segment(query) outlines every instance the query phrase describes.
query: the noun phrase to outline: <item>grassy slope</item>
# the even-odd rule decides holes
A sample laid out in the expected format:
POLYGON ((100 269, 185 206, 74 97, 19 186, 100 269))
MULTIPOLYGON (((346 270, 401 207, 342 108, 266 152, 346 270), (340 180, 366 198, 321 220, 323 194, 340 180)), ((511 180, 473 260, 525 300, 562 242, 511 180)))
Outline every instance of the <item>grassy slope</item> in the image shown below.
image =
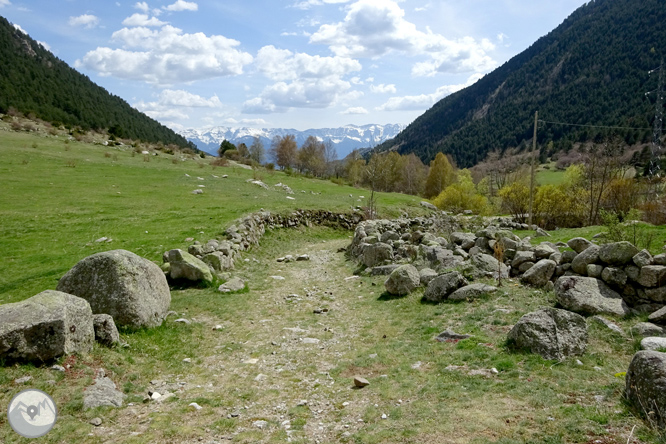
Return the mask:
MULTIPOLYGON (((352 205, 366 204, 358 201, 359 195, 370 195, 366 191, 322 181, 287 176, 280 172, 259 174, 271 186, 279 182, 287 184, 296 192, 294 200, 287 200, 284 191, 265 190, 245 181, 253 177, 253 171, 240 168, 212 168, 206 160, 198 159, 172 164, 173 156, 161 155, 144 162, 142 155, 132 156, 129 150, 73 142, 65 144, 65 139, 4 131, 0 128, 0 250, 5 255, 0 264, 0 303, 22 300, 43 290, 55 288, 56 280, 82 258, 99 251, 123 248, 161 264, 161 254, 167 249, 187 247, 185 239, 191 237, 204 241, 219 235, 234 219, 262 208, 278 212, 301 208, 349 211, 352 205), (205 185, 204 195, 191 195, 198 185, 205 185), (112 243, 93 243, 103 236, 113 239, 112 243), (229 179, 214 178, 228 173, 229 179)), ((419 199, 413 196, 379 193, 379 209, 395 216, 403 209, 419 212, 419 199)))

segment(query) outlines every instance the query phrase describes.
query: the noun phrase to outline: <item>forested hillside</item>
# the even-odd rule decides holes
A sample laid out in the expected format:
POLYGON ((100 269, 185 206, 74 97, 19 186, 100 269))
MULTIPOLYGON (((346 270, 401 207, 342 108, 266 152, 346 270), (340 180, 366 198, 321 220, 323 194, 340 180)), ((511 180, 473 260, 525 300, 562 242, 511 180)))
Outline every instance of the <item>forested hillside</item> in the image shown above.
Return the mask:
MULTIPOLYGON (((538 109, 540 119, 551 122, 562 122, 583 125, 620 126, 640 129, 612 130, 613 135, 622 136, 628 144, 651 140, 656 96, 644 94, 657 88, 657 75, 648 75, 649 71, 659 66, 666 48, 666 3, 662 0, 595 0, 578 9, 556 29, 540 39, 529 48, 471 86, 443 99, 417 119, 394 139, 379 146, 379 150, 397 149, 400 154, 415 153, 425 162, 431 161, 439 151, 452 155, 460 167, 472 166, 484 159, 489 151, 525 146, 532 140, 534 114, 538 109)), ((571 148, 575 142, 603 138, 610 130, 542 123, 539 127, 538 140, 542 150, 557 151, 571 148)))
POLYGON ((105 129, 117 137, 193 147, 186 139, 153 119, 131 107, 127 102, 93 83, 89 78, 79 73, 57 58, 29 36, 18 30, 4 18, 0 16, 0 113, 6 113, 11 107, 25 114, 32 114, 41 119, 54 123, 80 127, 85 130, 92 129, 105 129))

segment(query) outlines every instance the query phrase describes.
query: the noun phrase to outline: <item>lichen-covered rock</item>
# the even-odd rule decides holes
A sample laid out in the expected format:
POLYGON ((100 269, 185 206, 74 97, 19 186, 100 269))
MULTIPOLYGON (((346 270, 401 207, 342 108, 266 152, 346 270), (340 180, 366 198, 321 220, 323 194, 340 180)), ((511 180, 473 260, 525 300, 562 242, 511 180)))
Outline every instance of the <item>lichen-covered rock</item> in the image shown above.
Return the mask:
POLYGON ((648 250, 644 249, 637 253, 632 259, 633 263, 637 266, 642 267, 654 264, 653 263, 653 258, 648 250))
POLYGON ((378 265, 382 265, 385 261, 393 260, 393 250, 391 246, 384 243, 379 242, 374 244, 366 246, 363 250, 361 261, 367 267, 373 267, 378 265))
POLYGON ((530 251, 517 251, 510 265, 514 268, 518 268, 522 264, 526 262, 535 262, 535 257, 534 252, 530 251))
POLYGON ((453 232, 450 236, 451 242, 461 246, 464 250, 468 250, 475 245, 476 237, 473 233, 453 232))
POLYGON ((524 315, 509 332, 508 338, 517 348, 526 349, 533 353, 541 355, 545 359, 551 359, 562 360, 570 356, 582 355, 586 349, 588 336, 586 321, 582 316, 568 311, 551 308, 546 308, 541 310, 524 315))
POLYGON ((421 286, 427 286, 431 280, 432 280, 438 276, 437 272, 429 268, 424 268, 419 271, 420 278, 420 282, 421 286))
POLYGON ((574 260, 578 253, 575 253, 577 252, 571 250, 567 250, 562 253, 562 256, 560 262, 562 264, 569 264, 574 260))
POLYGON ((173 279, 184 279, 195 282, 202 281, 209 283, 213 281, 213 277, 210 268, 203 261, 184 251, 179 249, 174 249, 169 251, 169 263, 171 264, 170 277, 173 279))
POLYGON ((603 281, 610 285, 620 286, 624 286, 627 282, 627 275, 622 269, 613 267, 607 267, 602 270, 601 277, 603 281))
POLYGON ((652 322, 657 323, 663 324, 666 323, 666 305, 658 310, 652 313, 648 316, 648 320, 652 322))
POLYGON ((593 278, 600 278, 603 272, 604 268, 602 265, 598 264, 588 264, 586 268, 586 275, 593 278))
MULTIPOLYGON (((92 255, 82 260, 61 278, 57 286, 58 290, 78 296, 88 301, 94 314, 107 314, 113 317, 116 325, 135 327, 151 327, 160 325, 168 312, 171 300, 171 295, 165 275, 157 265, 133 253, 123 250, 113 250, 92 255)), ((171 262, 171 273, 174 273, 174 263, 171 262)))
POLYGON ((666 332, 663 327, 657 325, 649 322, 640 322, 633 326, 631 329, 632 334, 636 336, 649 337, 662 336, 666 335, 666 332))
POLYGON ((226 255, 219 251, 215 251, 205 255, 203 259, 203 262, 214 270, 217 271, 221 271, 229 269, 233 267, 233 262, 230 257, 226 255))
POLYGON ((471 259, 472 263, 476 268, 482 272, 491 274, 496 277, 498 273, 503 277, 508 277, 508 267, 504 264, 499 262, 497 259, 490 255, 481 253, 482 254, 478 254, 472 255, 471 259))
POLYGON ((641 414, 650 414, 651 419, 655 421, 661 427, 666 426, 666 353, 654 351, 639 351, 634 356, 629 366, 626 376, 625 394, 630 403, 634 405, 641 414))
POLYGON ((440 302, 448 298, 449 295, 459 288, 468 284, 467 280, 458 271, 453 271, 441 275, 431 280, 426 289, 424 296, 425 299, 432 302, 440 302))
POLYGON ((586 239, 585 239, 581 237, 570 239, 567 243, 568 246, 577 253, 579 254, 590 246, 592 245, 592 243, 586 239))
POLYGON ((394 270, 389 276, 384 285, 388 293, 395 295, 407 295, 420 286, 420 276, 418 270, 412 265, 407 265, 403 265, 394 270))
POLYGON ((641 285, 645 287, 658 287, 666 284, 666 266, 651 265, 649 266, 645 266, 640 269, 640 273, 638 277, 637 282, 641 285))
POLYGON ((456 290, 448 296, 448 300, 472 300, 482 296, 496 292, 497 288, 493 286, 481 283, 475 283, 468 285, 464 286, 456 290))
POLYGON ((121 392, 116 389, 116 385, 110 378, 106 377, 104 370, 100 369, 99 373, 96 378, 92 386, 88 387, 84 393, 83 402, 83 406, 86 410, 98 407, 106 406, 115 407, 121 407, 126 396, 121 392))
POLYGON ((642 350, 662 351, 666 350, 666 337, 646 337, 641 340, 640 345, 642 350))
POLYGON ((587 274, 587 267, 589 264, 593 264, 599 260, 599 247, 595 245, 590 245, 583 250, 575 257, 571 263, 572 265, 572 270, 576 273, 583 275, 587 274))
POLYGON ((611 289, 603 282, 595 278, 578 276, 565 276, 558 278, 555 284, 555 290, 558 303, 568 310, 578 313, 590 315, 601 314, 612 314, 620 316, 624 316, 629 314, 630 310, 620 295, 611 289))
POLYGON ((101 344, 110 347, 121 342, 119 333, 112 317, 107 314, 95 314, 93 317, 93 321, 95 340, 101 344))
POLYGON ((21 302, 0 305, 0 360, 23 362, 46 362, 66 354, 87 353, 92 349, 95 337, 93 326, 92 310, 86 300, 63 292, 47 290, 21 302))
POLYGON ((632 259, 639 251, 634 245, 626 241, 603 244, 599 249, 599 259, 606 264, 617 266, 622 266, 632 261, 632 259))
POLYGON ((542 259, 529 269, 525 273, 521 278, 521 282, 539 288, 545 286, 551 279, 555 271, 557 265, 555 262, 548 259, 542 259))

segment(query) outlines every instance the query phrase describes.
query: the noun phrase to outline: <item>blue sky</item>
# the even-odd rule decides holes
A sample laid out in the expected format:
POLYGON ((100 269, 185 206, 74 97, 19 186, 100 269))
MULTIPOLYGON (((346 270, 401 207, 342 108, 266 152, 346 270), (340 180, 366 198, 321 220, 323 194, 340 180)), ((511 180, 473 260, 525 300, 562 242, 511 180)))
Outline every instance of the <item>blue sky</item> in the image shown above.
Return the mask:
POLYGON ((133 106, 174 129, 195 128, 217 125, 305 129, 358 124, 410 123, 441 98, 471 83, 510 59, 557 26, 586 1, 578 0, 283 0, 148 0, 144 1, 82 0, 0 0, 0 13, 69 64, 133 106))

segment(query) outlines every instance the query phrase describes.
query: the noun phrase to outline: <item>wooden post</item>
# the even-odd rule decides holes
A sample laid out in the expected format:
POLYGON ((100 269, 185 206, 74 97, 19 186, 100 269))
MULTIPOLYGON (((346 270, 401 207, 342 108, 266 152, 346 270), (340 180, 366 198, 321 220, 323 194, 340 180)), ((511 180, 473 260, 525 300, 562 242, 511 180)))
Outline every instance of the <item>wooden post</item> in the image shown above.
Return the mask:
POLYGON ((535 166, 535 162, 534 158, 536 150, 537 133, 538 119, 538 111, 535 112, 534 128, 532 150, 531 162, 530 173, 530 183, 529 206, 529 219, 528 221, 529 229, 532 229, 533 219, 534 198, 535 166))

